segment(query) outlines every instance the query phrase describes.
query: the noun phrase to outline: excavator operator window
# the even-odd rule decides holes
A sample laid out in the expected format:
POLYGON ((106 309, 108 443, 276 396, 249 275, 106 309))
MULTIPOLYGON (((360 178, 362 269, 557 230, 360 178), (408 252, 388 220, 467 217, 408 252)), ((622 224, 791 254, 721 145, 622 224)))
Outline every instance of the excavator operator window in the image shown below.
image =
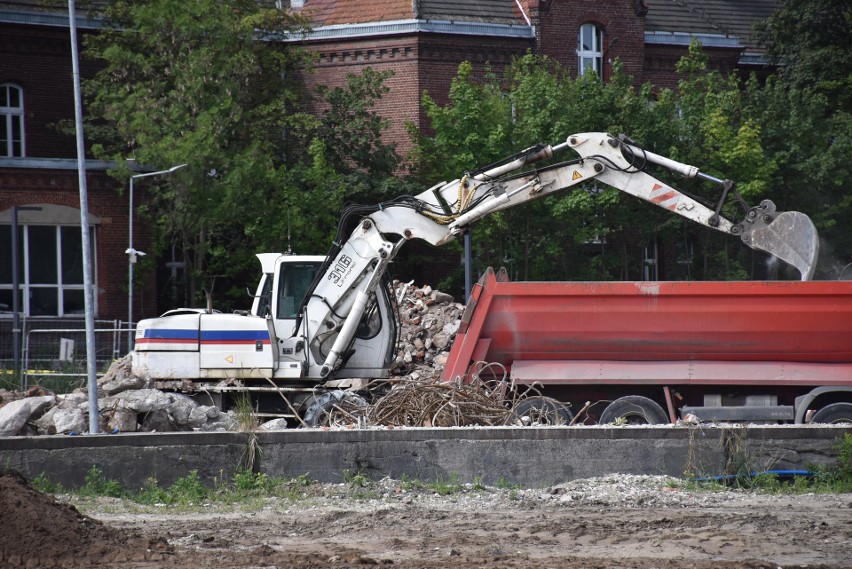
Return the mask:
POLYGON ((321 263, 281 263, 280 268, 276 318, 281 319, 295 319, 297 311, 314 278, 321 263))
POLYGON ((258 301, 257 316, 265 317, 271 313, 272 288, 273 280, 273 274, 270 273, 265 274, 261 292, 258 301))

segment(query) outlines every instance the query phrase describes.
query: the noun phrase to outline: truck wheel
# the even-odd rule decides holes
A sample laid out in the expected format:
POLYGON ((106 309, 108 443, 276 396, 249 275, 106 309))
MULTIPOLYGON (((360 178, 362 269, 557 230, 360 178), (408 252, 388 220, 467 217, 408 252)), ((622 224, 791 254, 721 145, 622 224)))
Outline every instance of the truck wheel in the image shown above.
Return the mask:
POLYGON ((310 427, 333 426, 340 426, 352 424, 360 417, 365 415, 368 406, 366 401, 356 393, 339 390, 335 390, 322 393, 311 398, 303 415, 303 420, 306 426, 310 427))
POLYGON ((558 401, 552 398, 541 396, 532 396, 524 399, 517 403, 512 409, 513 412, 524 425, 567 425, 571 423, 573 416, 570 410, 564 405, 558 401))
POLYGON ((817 411, 814 415, 810 423, 824 423, 828 424, 837 423, 852 423, 852 404, 840 402, 828 405, 817 411))
POLYGON ((599 424, 604 425, 617 422, 621 418, 628 424, 647 424, 651 425, 668 423, 669 419, 661 406, 648 397, 632 395, 619 398, 608 405, 600 415, 599 424))

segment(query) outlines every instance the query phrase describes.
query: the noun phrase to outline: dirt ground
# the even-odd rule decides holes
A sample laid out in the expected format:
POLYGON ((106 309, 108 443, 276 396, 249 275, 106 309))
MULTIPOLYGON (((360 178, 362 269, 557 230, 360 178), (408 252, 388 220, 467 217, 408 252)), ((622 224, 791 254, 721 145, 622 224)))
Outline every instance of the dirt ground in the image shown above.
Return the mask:
POLYGON ((217 503, 196 507, 141 506, 124 500, 53 497, 38 492, 13 473, 0 474, 0 513, 4 528, 0 535, 0 567, 202 568, 283 568, 387 566, 406 569, 479 567, 508 568, 658 568, 662 569, 759 568, 852 568, 852 494, 777 496, 741 491, 710 492, 689 490, 667 478, 622 475, 572 482, 542 490, 464 486, 443 497, 432 487, 415 488, 389 479, 362 486, 313 484, 286 498, 270 498, 225 506, 217 503))

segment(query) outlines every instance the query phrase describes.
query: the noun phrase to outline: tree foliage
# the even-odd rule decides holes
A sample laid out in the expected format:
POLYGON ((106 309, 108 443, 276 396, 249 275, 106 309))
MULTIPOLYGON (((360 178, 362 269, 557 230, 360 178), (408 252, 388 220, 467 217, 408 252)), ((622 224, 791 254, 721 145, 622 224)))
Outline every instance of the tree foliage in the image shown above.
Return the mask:
MULTIPOLYGON (((148 167, 158 169, 184 163, 189 166, 166 178, 147 178, 143 184, 149 196, 140 212, 154 223, 159 251, 173 245, 185 265, 188 278, 185 298, 171 300, 196 305, 202 302, 201 291, 216 288, 218 300, 226 290, 233 304, 247 304, 242 287, 257 270, 254 252, 290 249, 309 254, 325 250, 334 232, 335 220, 344 200, 344 188, 360 188, 366 195, 397 166, 394 149, 381 143, 381 132, 386 124, 372 112, 372 106, 383 93, 386 75, 370 72, 351 78, 345 87, 319 92, 324 110, 319 116, 305 112, 303 103, 314 94, 304 92, 297 76, 310 65, 309 55, 280 37, 303 29, 306 22, 269 4, 246 0, 222 3, 215 0, 147 0, 130 2, 113 0, 104 15, 108 26, 87 45, 87 54, 105 63, 101 71, 86 86, 97 155, 121 163, 128 155, 148 167)), ((125 182, 131 173, 120 166, 114 175, 125 182)))
POLYGON ((753 84, 749 90, 750 111, 763 126, 762 136, 764 144, 778 168, 771 184, 780 191, 784 207, 797 208, 811 215, 821 234, 821 257, 818 275, 828 278, 850 278, 849 270, 843 271, 852 259, 852 231, 848 222, 852 217, 852 5, 843 0, 786 0, 780 10, 759 27, 760 36, 766 45, 768 54, 779 65, 777 75, 771 78, 763 88, 753 84))
MULTIPOLYGON (((501 79, 492 74, 477 81, 469 64, 462 65, 451 89, 448 105, 439 107, 427 94, 423 99, 435 136, 420 138, 416 155, 437 174, 431 179, 453 179, 466 170, 478 167, 538 142, 560 143, 570 134, 591 131, 624 133, 649 150, 692 164, 720 178, 736 178, 742 195, 753 202, 768 197, 770 180, 777 167, 762 149, 760 124, 746 113, 741 84, 710 71, 697 43, 677 69, 682 77, 677 91, 655 91, 648 84, 637 88, 616 61, 612 79, 605 83, 593 76, 572 77, 553 60, 529 54, 516 60, 501 79)), ((488 266, 507 266, 513 278, 537 280, 622 279, 643 278, 643 245, 652 246, 657 239, 679 249, 669 257, 683 256, 682 261, 668 273, 683 278, 743 278, 751 267, 737 240, 706 229, 609 187, 593 183, 485 218, 474 231, 476 273, 488 266)), ((722 196, 720 187, 672 178, 669 172, 658 169, 651 173, 713 205, 722 196)), ((729 206, 724 212, 740 218, 743 212, 729 206)))

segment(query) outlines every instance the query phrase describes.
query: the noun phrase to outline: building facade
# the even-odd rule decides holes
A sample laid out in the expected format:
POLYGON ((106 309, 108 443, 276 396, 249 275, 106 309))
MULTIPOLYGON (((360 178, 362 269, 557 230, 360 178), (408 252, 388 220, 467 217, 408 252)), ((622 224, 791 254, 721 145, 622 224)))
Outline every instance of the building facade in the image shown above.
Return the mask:
POLYGON ((404 153, 411 145, 404 125, 409 121, 421 129, 429 127, 420 99, 424 91, 439 103, 446 103, 450 85, 462 61, 472 62, 474 73, 484 74, 488 68, 497 73, 514 58, 529 51, 553 58, 573 74, 595 73, 607 81, 617 58, 637 85, 647 83, 672 89, 678 84, 674 65, 687 53, 691 40, 701 41, 712 68, 721 72, 763 73, 767 68, 752 33, 752 25, 770 16, 781 4, 776 0, 732 1, 728 0, 594 0, 470 0, 463 2, 444 0, 291 0, 290 9, 309 18, 313 32, 295 39, 317 55, 315 70, 304 79, 310 85, 343 86, 347 74, 360 72, 364 67, 393 71, 389 91, 376 110, 392 122, 387 136, 404 153))

